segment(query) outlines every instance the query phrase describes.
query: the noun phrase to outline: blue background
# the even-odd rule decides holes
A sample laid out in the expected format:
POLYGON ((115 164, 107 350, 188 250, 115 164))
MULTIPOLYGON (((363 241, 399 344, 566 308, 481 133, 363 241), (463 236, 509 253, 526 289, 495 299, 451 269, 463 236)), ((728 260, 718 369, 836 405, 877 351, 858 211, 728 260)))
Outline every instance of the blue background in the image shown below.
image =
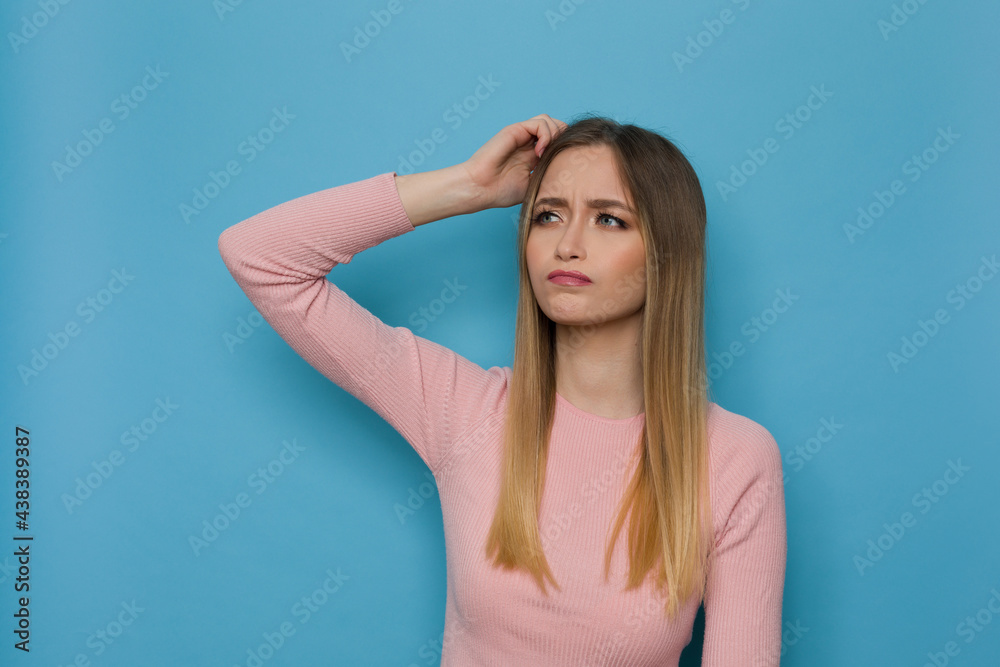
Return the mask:
MULTIPOLYGON (((399 14, 386 13, 388 2, 242 2, 136 3, 132 2, 3 2, 0 221, 3 450, 0 465, 2 664, 69 665, 81 654, 94 665, 241 665, 286 620, 297 628, 266 665, 437 665, 445 602, 445 558, 440 505, 423 462, 389 424, 305 363, 258 316, 221 261, 216 245, 221 230, 290 198, 393 170, 416 151, 420 172, 461 162, 504 126, 543 113, 565 120, 594 111, 662 132, 685 150, 702 180, 709 216, 708 338, 715 401, 768 427, 785 455, 788 548, 784 665, 922 665, 954 643, 948 665, 992 665, 1000 651, 1000 510, 997 503, 1000 285, 987 263, 998 255, 998 4, 891 2, 510 2, 490 4, 401 0, 399 14), (14 535, 31 534, 31 654, 13 649, 14 535), (14 529, 14 430, 19 424, 32 434, 30 530, 14 529), (252 502, 199 550, 189 541, 241 494, 252 502), (304 622, 294 605, 323 585, 328 569, 347 578, 304 622), (114 126, 72 170, 54 168, 104 120, 114 126), (263 487, 251 475, 275 461, 287 440, 302 451, 263 487), (268 126, 276 107, 294 116, 259 151, 242 144, 268 126), (111 644, 95 636, 133 603, 135 618, 111 644), (422 490, 428 498, 402 522, 395 507, 422 490), (240 167, 223 188, 206 188, 230 160, 240 167), (342 51, 366 26, 375 36, 349 57, 342 51), (882 214, 851 234, 860 206, 882 214), (417 148, 438 127, 447 139, 431 152, 417 148), (875 205, 896 180, 900 192, 883 211, 875 205), (147 78, 126 118, 120 101, 147 78), (794 297, 784 312, 771 311, 780 290, 794 297), (41 371, 22 373, 51 342, 41 371), (122 433, 145 426, 144 441, 122 441, 122 433), (375 35, 372 10, 392 19, 375 35), (746 165, 772 139, 766 163, 746 165), (212 196, 184 219, 199 190, 212 196), (935 162, 915 172, 913 158, 925 153, 935 162), (77 306, 105 297, 99 313, 77 306), (124 288, 112 278, 122 270, 133 277, 124 288), (71 322, 78 334, 53 343, 71 322), (156 400, 176 405, 164 420, 156 400), (739 183, 723 197, 719 182, 739 183), (736 341, 744 354, 724 357, 736 341)), ((390 325, 410 325, 421 307, 440 314, 413 329, 486 367, 511 364, 516 276, 513 207, 445 220, 365 252, 330 278, 390 325), (434 303, 449 278, 469 287, 441 312, 434 303)), ((698 665, 702 615, 681 664, 698 665)))

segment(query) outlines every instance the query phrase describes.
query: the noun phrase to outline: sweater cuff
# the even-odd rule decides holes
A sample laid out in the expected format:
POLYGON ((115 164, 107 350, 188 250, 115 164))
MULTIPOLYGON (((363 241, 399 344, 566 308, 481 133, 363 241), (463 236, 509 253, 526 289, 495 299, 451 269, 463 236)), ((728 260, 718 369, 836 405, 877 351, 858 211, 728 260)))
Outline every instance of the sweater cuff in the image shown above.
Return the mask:
POLYGON ((415 229, 404 208, 395 183, 396 171, 390 171, 376 176, 362 182, 366 187, 366 193, 379 208, 384 207, 385 215, 380 218, 380 235, 383 239, 395 237, 415 229))

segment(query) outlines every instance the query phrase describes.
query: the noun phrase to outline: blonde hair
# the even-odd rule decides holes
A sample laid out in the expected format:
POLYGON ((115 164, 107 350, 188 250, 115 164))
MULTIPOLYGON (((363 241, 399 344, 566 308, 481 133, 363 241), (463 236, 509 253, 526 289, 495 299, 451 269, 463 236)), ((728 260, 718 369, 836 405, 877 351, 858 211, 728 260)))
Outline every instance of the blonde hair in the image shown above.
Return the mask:
POLYGON ((540 310, 529 281, 524 257, 531 214, 542 179, 555 156, 568 148, 585 148, 572 154, 572 160, 584 159, 595 148, 609 146, 637 211, 637 221, 645 246, 646 295, 641 317, 640 357, 643 370, 644 426, 636 446, 632 476, 620 504, 605 555, 605 578, 607 582, 613 550, 627 516, 631 516, 628 528, 629 570, 625 591, 639 587, 658 563, 656 586, 670 591, 665 610, 670 619, 694 592, 703 597, 712 541, 707 442, 708 387, 705 364, 704 307, 706 210, 700 183, 690 163, 671 141, 652 131, 599 116, 588 116, 572 123, 548 146, 531 175, 521 210, 517 243, 520 279, 513 368, 508 394, 500 495, 486 543, 486 553, 496 566, 528 571, 547 597, 546 578, 559 590, 542 548, 538 522, 545 477, 546 457, 555 404, 555 324, 540 310))

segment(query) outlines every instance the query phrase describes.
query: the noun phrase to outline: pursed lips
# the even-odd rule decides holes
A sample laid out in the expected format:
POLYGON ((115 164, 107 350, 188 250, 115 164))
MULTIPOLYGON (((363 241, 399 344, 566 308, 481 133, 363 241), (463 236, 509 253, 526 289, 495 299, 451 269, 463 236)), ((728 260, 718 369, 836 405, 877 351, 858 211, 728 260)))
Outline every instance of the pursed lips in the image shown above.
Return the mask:
POLYGON ((584 274, 578 271, 556 270, 549 274, 548 279, 553 283, 567 285, 583 285, 591 283, 590 279, 584 274))

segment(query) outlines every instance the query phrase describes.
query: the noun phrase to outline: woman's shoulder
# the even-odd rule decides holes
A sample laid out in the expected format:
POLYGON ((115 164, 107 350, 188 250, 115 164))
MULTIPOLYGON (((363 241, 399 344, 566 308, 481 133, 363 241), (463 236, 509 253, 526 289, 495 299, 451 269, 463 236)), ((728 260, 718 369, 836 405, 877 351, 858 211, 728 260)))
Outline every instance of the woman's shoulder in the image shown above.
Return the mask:
POLYGON ((504 419, 512 371, 511 367, 499 366, 484 367, 456 354, 460 364, 475 370, 468 374, 477 379, 473 382, 465 382, 459 389, 457 401, 461 402, 461 408, 476 417, 467 421, 467 426, 462 433, 455 434, 459 440, 465 438, 489 423, 504 419))
POLYGON ((722 535, 730 534, 735 525, 755 526, 761 516, 784 512, 784 481, 781 452, 773 436, 764 426, 748 417, 727 410, 710 401, 708 418, 709 430, 710 488, 713 520, 717 544, 722 535))
POLYGON ((767 428, 751 418, 728 410, 710 400, 708 412, 708 431, 710 466, 713 480, 722 481, 726 487, 743 486, 762 479, 771 480, 782 478, 782 455, 776 440, 767 428))

